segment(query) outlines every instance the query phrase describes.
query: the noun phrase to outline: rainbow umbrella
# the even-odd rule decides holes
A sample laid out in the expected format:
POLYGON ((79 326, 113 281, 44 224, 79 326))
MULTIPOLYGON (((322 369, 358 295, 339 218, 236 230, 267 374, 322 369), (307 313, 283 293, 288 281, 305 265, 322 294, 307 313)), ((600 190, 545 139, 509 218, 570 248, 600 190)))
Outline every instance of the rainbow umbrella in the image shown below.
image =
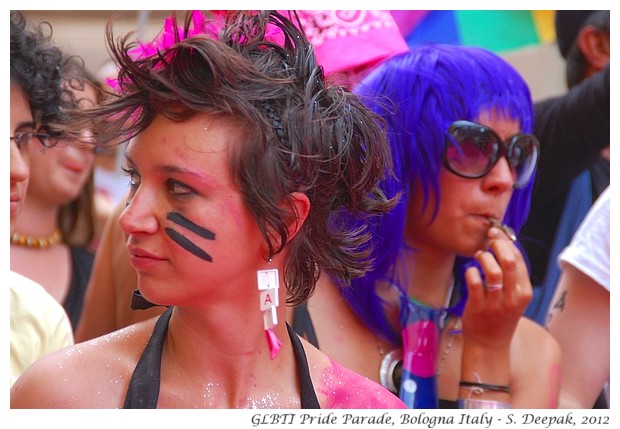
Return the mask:
POLYGON ((549 10, 444 10, 422 11, 391 10, 391 11, 409 47, 430 42, 437 43, 471 45, 482 47, 495 52, 505 52, 543 43, 551 43, 555 41, 554 19, 555 11, 549 10))

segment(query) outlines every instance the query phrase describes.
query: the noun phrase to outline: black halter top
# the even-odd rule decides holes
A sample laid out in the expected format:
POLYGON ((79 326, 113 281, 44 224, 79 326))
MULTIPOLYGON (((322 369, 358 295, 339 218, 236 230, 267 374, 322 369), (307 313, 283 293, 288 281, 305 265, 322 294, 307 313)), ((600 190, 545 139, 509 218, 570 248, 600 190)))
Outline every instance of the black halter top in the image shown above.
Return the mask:
MULTIPOLYGON (((144 409, 157 408, 160 386, 162 352, 173 307, 169 307, 159 318, 154 328, 153 333, 146 346, 132 374, 124 404, 124 408, 139 408, 144 409)), ((320 405, 314 389, 310 374, 306 355, 300 340, 296 334, 287 323, 287 330, 293 346, 301 388, 301 409, 319 409, 320 405)))

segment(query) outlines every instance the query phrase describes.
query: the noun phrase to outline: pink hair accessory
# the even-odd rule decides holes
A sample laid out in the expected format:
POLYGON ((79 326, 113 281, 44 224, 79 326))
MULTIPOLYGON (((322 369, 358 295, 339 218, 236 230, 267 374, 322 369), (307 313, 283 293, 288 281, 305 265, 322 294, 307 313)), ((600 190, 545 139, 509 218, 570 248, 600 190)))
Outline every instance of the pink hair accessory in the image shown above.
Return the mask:
MULTIPOLYGON (((155 55, 159 52, 164 52, 179 42, 197 35, 205 35, 212 39, 219 40, 221 30, 224 26, 228 10, 208 10, 208 19, 203 12, 195 9, 192 13, 192 22, 186 34, 182 27, 177 26, 175 32, 175 19, 174 15, 165 18, 163 29, 153 41, 149 42, 139 42, 139 46, 127 53, 135 60, 146 58, 155 55)), ((266 29, 265 40, 279 45, 283 44, 284 38, 281 29, 276 26, 269 24, 266 29)), ((105 81, 110 87, 120 93, 120 85, 117 78, 109 78, 105 81)), ((243 40, 237 42, 243 44, 243 40)))
POLYGON ((201 11, 196 10, 192 12, 192 24, 186 35, 182 28, 177 27, 177 31, 175 33, 174 16, 167 17, 164 21, 164 26, 161 32, 152 42, 144 43, 140 42, 140 46, 129 52, 132 58, 136 59, 148 57, 168 49, 176 43, 199 34, 204 34, 214 39, 218 38, 219 29, 222 27, 224 20, 224 11, 209 11, 213 14, 208 23, 204 15, 201 11))
MULTIPOLYGON (((200 11, 192 11, 192 24, 185 35, 183 28, 178 27, 175 33, 175 19, 173 15, 165 18, 163 29, 153 41, 149 42, 139 42, 139 46, 128 52, 129 56, 135 60, 151 56, 168 49, 176 43, 198 34, 205 34, 214 39, 218 38, 218 28, 222 27, 224 16, 224 11, 211 11, 213 14, 212 23, 207 23, 204 14, 200 11)), ((117 78, 106 79, 109 86, 115 89, 116 91, 120 91, 120 85, 117 78)))

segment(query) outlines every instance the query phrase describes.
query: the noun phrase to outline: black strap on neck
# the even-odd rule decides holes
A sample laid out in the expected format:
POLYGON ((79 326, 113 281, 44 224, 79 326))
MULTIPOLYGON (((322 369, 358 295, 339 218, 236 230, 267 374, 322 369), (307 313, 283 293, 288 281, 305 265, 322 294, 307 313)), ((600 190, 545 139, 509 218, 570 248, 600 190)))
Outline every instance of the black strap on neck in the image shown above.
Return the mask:
POLYGON ((169 307, 159 318, 155 326, 152 334, 135 368, 130 381, 124 404, 124 408, 141 409, 152 409, 156 408, 158 400, 160 387, 162 354, 170 317, 172 313, 173 307, 169 307))
POLYGON ((321 408, 317 397, 314 388, 310 374, 306 355, 301 342, 298 336, 287 323, 286 325, 292 344, 297 363, 298 375, 300 380, 301 406, 302 409, 319 409, 321 408))
MULTIPOLYGON (((169 307, 159 318, 155 325, 153 332, 135 368, 130 381, 124 403, 124 408, 143 409, 153 409, 157 407, 160 388, 162 354, 169 322, 173 307, 169 307)), ((319 409, 320 405, 310 376, 307 358, 299 338, 287 323, 287 329, 292 343, 300 381, 301 407, 305 409, 319 409)))

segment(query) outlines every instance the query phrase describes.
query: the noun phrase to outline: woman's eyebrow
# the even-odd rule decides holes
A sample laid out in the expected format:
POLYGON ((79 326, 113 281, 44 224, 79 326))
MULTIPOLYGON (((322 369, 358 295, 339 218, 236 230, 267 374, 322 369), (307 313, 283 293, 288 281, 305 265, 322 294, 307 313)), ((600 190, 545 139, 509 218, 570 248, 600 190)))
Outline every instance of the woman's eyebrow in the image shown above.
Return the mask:
POLYGON ((166 173, 176 173, 193 175, 201 177, 200 176, 200 174, 193 170, 181 167, 177 165, 172 165, 164 164, 162 165, 158 165, 156 168, 157 171, 160 171, 166 173))
MULTIPOLYGON (((173 164, 161 163, 151 164, 149 161, 147 169, 158 174, 176 174, 188 176, 193 180, 201 183, 206 186, 212 187, 216 187, 220 185, 212 173, 211 175, 206 171, 193 168, 189 168, 173 164)), ((130 155, 131 151, 125 152, 125 158, 130 165, 138 167, 138 164, 134 161, 130 155)), ((140 165, 140 170, 143 170, 146 165, 140 165)))
POLYGON ((16 128, 15 131, 20 131, 26 128, 32 129, 33 131, 36 125, 34 121, 23 121, 19 123, 16 128))
POLYGON ((181 167, 177 165, 171 165, 163 164, 155 167, 155 171, 159 173, 185 175, 183 176, 189 177, 190 180, 195 180, 196 182, 208 187, 216 187, 220 185, 213 175, 203 170, 198 170, 181 167))

